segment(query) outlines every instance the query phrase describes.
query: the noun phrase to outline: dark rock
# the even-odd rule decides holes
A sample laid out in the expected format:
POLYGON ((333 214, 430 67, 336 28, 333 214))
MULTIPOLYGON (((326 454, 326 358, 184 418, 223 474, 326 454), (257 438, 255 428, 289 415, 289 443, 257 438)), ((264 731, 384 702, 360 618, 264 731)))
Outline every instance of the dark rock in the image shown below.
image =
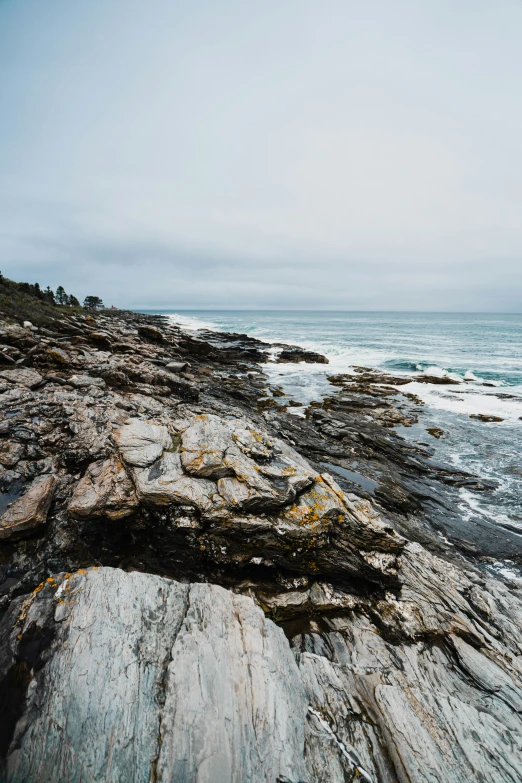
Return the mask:
POLYGON ((298 348, 288 348, 282 350, 277 357, 277 363, 298 363, 300 362, 328 364, 329 360, 324 356, 318 353, 298 348))
POLYGON ((164 336, 162 332, 157 328, 153 326, 148 324, 138 326, 138 332, 140 336, 148 340, 155 342, 161 342, 164 340, 164 336))
POLYGON ((56 485, 56 478, 52 475, 36 479, 29 489, 6 509, 0 518, 0 539, 18 539, 37 532, 45 523, 48 511, 56 485))
POLYGON ((420 376, 414 376, 410 379, 416 382, 423 383, 439 385, 458 385, 461 383, 459 381, 446 376, 419 375, 420 376))
POLYGON ((188 366, 188 362, 170 362, 166 364, 166 369, 171 372, 176 373, 183 372, 188 366))

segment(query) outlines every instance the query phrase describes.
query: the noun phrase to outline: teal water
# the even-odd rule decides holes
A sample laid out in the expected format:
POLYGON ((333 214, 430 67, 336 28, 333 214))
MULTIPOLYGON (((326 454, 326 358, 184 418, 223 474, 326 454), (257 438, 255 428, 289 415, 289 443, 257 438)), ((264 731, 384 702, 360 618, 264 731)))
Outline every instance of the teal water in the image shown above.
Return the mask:
POLYGON ((414 382, 403 388, 418 395, 425 403, 419 424, 407 431, 401 430, 402 435, 427 443, 436 450, 435 457, 498 482, 496 492, 481 495, 461 489, 462 513, 471 515, 480 514, 499 524, 522 532, 522 458, 520 447, 522 426, 522 314, 472 314, 264 311, 161 311, 187 329, 203 328, 242 333, 270 342, 290 343, 323 353, 329 358, 329 365, 266 365, 267 372, 295 398, 305 403, 332 392, 326 375, 350 371, 355 365, 376 368, 398 375, 427 373, 433 375, 450 375, 461 383, 457 386, 433 386, 414 382), (486 424, 469 417, 475 412, 501 417, 503 422, 486 424), (438 441, 427 433, 427 427, 442 427, 446 437, 438 441))

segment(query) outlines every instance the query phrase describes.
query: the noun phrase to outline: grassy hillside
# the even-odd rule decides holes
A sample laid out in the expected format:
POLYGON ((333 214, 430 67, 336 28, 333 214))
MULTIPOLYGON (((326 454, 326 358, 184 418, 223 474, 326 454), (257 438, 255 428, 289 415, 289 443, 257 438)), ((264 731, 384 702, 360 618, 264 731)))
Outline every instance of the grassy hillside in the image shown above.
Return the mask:
POLYGON ((28 320, 39 326, 49 325, 54 320, 62 318, 67 314, 82 313, 86 312, 82 307, 60 306, 51 302, 49 296, 39 286, 26 283, 16 283, 0 275, 0 317, 6 317, 11 320, 21 321, 28 320))

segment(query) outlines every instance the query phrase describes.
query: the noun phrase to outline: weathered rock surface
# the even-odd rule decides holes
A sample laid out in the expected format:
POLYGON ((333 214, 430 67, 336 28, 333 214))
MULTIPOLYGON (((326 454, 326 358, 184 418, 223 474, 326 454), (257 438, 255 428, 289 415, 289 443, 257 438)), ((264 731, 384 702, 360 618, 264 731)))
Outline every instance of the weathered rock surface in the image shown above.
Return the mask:
POLYGON ((160 509, 178 504, 194 507, 199 513, 201 535, 186 542, 188 547, 201 549, 220 562, 236 562, 255 557, 308 573, 351 573, 377 579, 391 580, 396 572, 396 557, 405 542, 383 523, 367 504, 350 502, 330 476, 317 474, 292 448, 260 431, 245 418, 223 418, 210 414, 202 414, 171 422, 172 435, 164 425, 149 424, 134 418, 113 433, 124 463, 128 465, 139 499, 147 506, 160 509))
POLYGON ((177 373, 182 372, 188 368, 188 362, 170 362, 166 364, 166 369, 172 372, 177 373))
POLYGON ((304 734, 307 700, 294 658, 284 634, 249 599, 213 585, 182 584, 150 575, 102 569, 53 580, 26 602, 1 655, 6 677, 22 660, 29 668, 29 696, 15 725, 6 764, 6 780, 11 783, 97 780, 109 783, 156 781, 197 781, 201 783, 235 783, 286 780, 296 783, 305 779, 304 734), (37 660, 31 660, 28 640, 33 639, 37 660))
POLYGON ((133 485, 128 476, 122 464, 117 459, 113 458, 102 462, 92 463, 88 468, 85 474, 75 487, 71 500, 68 506, 68 512, 72 517, 85 518, 106 517, 110 520, 122 519, 133 513, 138 506, 138 502, 133 485))
POLYGON ((57 318, 48 330, 0 324, 1 349, 9 359, 0 376, 0 561, 0 752, 8 781, 251 781, 325 783, 367 779, 380 783, 520 781, 522 620, 519 583, 492 579, 479 555, 522 554, 518 537, 479 520, 460 520, 456 500, 458 487, 487 492, 489 483, 434 461, 429 447, 401 439, 392 428, 414 422, 422 404, 401 380, 363 368, 332 378, 332 396, 311 405, 299 417, 290 415, 283 388, 269 383, 257 361, 267 362, 271 346, 244 335, 185 334, 162 318, 120 312, 57 318))
POLYGON ((56 478, 50 475, 36 479, 24 495, 13 502, 4 512, 0 518, 0 539, 12 539, 24 537, 33 533, 45 524, 48 511, 56 484, 56 478))
MULTIPOLYGON (((311 623, 309 631, 294 638, 294 656, 283 632, 248 598, 209 584, 183 584, 155 576, 104 568, 51 578, 3 618, 0 653, 1 675, 14 688, 27 688, 27 695, 8 715, 5 778, 9 783, 21 781, 196 781, 200 783, 241 783, 245 781, 320 781, 336 783, 359 779, 377 781, 518 781, 522 760, 520 745, 522 678, 497 637, 493 656, 484 652, 478 637, 463 639, 463 627, 438 640, 389 642, 355 601, 343 616, 329 619, 320 635, 311 623)), ((408 624, 409 611, 401 601, 389 608, 399 624, 408 624)), ((467 617, 468 633, 473 633, 481 622, 467 617)), ((452 594, 447 592, 443 603, 451 606, 452 594)), ((510 631, 520 638, 520 625, 510 631)), ((422 578, 432 579, 428 566, 422 578)))
POLYGON ((0 379, 5 380, 11 383, 15 383, 29 388, 33 388, 39 385, 42 381, 42 377, 37 371, 22 367, 14 369, 4 370, 0 372, 0 379))

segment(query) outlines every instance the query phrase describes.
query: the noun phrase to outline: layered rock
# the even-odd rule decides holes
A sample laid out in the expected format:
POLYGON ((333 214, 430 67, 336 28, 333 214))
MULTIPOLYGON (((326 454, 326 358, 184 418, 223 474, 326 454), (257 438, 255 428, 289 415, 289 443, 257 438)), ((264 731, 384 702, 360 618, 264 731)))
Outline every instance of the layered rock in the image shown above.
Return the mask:
MULTIPOLYGON (((400 408, 388 377, 365 371, 335 379, 339 394, 309 407, 305 419, 285 413, 284 392, 269 385, 254 361, 267 359, 269 346, 242 335, 187 335, 160 319, 118 313, 113 316, 67 317, 49 329, 0 325, 9 365, 0 374, 0 600, 0 757, 5 759, 3 774, 8 781, 253 781, 323 783, 368 780, 382 783, 519 781, 520 777, 522 614, 518 584, 491 578, 483 561, 466 559, 442 543, 433 520, 456 518, 453 487, 488 488, 476 479, 430 461, 429 449, 401 440, 389 427, 415 417, 415 411, 400 408)), ((460 548, 471 552, 473 539, 460 548)))
MULTIPOLYGON (((215 783, 266 781, 343 783, 347 780, 384 781, 517 781, 522 760, 520 748, 522 676, 498 637, 493 653, 462 637, 463 626, 436 641, 389 643, 362 607, 354 603, 347 614, 328 619, 320 634, 311 622, 309 630, 294 640, 294 656, 282 631, 248 598, 209 584, 182 584, 160 577, 104 568, 49 579, 26 600, 18 602, 4 619, 0 660, 4 681, 28 693, 11 713, 5 779, 10 783, 28 779, 48 783, 60 780, 193 781, 215 783)), ((409 623, 404 607, 394 607, 398 625, 409 623)), ((433 563, 425 563, 423 577, 436 583, 429 570, 433 563)), ((414 549, 408 554, 418 569, 421 564, 414 549)), ((473 611, 467 618, 468 631, 474 632, 473 611)), ((450 606, 455 597, 447 593, 444 604, 450 606)))
POLYGON ((8 617, 16 625, 1 653, 6 677, 12 676, 20 660, 27 665, 28 695, 17 721, 6 764, 5 780, 14 783, 23 780, 50 783, 57 781, 99 780, 108 783, 155 781, 195 781, 213 783, 286 780, 295 783, 305 779, 304 732, 307 702, 296 664, 282 630, 266 619, 250 598, 234 594, 214 585, 182 584, 150 575, 125 573, 119 570, 103 569, 52 579, 21 606, 21 612, 8 617), (36 652, 36 661, 28 650, 31 639, 36 652))
MULTIPOLYGON (((405 542, 391 528, 385 526, 366 503, 349 501, 330 476, 318 474, 289 446, 259 430, 244 417, 226 419, 210 414, 202 414, 170 422, 170 428, 133 419, 113 433, 123 461, 128 467, 140 501, 152 509, 186 504, 197 511, 202 534, 188 542, 189 546, 207 551, 221 562, 243 562, 254 557, 305 573, 348 574, 363 575, 378 582, 392 578, 396 572, 396 557, 405 542)), ((73 498, 73 514, 78 502, 73 498)))

